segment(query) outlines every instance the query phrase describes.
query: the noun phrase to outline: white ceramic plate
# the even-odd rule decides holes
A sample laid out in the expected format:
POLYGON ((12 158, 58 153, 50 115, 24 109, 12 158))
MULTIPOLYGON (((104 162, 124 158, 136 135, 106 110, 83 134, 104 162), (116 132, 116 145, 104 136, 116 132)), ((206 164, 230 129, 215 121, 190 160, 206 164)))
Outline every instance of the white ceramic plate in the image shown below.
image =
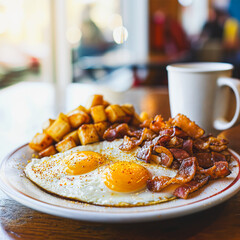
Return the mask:
POLYGON ((28 160, 32 158, 33 151, 25 144, 8 155, 0 164, 0 188, 9 196, 20 203, 36 210, 50 214, 73 219, 97 222, 140 222, 172 218, 189 214, 204 210, 223 202, 231 197, 239 191, 240 187, 240 174, 239 170, 240 162, 240 156, 232 150, 231 152, 233 156, 233 160, 230 166, 231 173, 227 178, 212 181, 200 190, 192 194, 188 200, 178 199, 164 203, 148 206, 122 208, 116 207, 102 207, 59 198, 47 193, 39 188, 25 177, 23 170, 28 160))

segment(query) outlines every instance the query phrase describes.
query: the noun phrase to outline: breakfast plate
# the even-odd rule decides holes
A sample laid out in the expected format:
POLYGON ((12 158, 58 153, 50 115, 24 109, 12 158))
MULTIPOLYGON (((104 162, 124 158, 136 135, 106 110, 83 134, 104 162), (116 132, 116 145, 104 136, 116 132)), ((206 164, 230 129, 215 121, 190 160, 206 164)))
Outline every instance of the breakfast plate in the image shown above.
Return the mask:
POLYGON ((0 162, 0 187, 8 196, 22 204, 35 210, 54 215, 79 220, 97 222, 123 222, 141 222, 173 218, 190 214, 210 208, 225 201, 237 193, 240 189, 240 156, 231 149, 232 159, 230 166, 231 174, 225 178, 212 181, 198 191, 191 194, 187 200, 180 199, 176 199, 159 204, 147 206, 131 207, 110 207, 98 206, 64 199, 48 193, 38 187, 25 176, 23 170, 34 153, 29 147, 27 143, 13 151, 0 162))

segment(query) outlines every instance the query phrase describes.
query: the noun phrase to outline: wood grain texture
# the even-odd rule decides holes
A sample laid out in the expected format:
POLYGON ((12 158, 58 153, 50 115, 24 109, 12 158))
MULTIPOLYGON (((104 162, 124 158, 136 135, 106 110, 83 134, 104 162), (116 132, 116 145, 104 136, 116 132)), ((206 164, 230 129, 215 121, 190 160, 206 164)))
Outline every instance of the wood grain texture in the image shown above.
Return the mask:
MULTIPOLYGON (((218 239, 220 240, 231 239, 235 240, 240 239, 240 192, 225 203, 202 212, 175 219, 154 222, 133 224, 112 224, 92 223, 67 219, 38 212, 26 207, 7 197, 4 193, 0 191, 0 240, 19 239, 29 240, 52 239, 66 240, 81 239, 135 239, 139 240, 146 239, 161 239, 165 240, 178 239, 200 240, 205 239, 218 239)), ((152 115, 158 113, 162 113, 165 118, 169 116, 169 109, 168 96, 166 91, 148 91, 140 101, 140 109, 147 111, 152 115)), ((221 135, 229 139, 231 148, 240 153, 240 125, 230 130, 221 133, 221 135)))

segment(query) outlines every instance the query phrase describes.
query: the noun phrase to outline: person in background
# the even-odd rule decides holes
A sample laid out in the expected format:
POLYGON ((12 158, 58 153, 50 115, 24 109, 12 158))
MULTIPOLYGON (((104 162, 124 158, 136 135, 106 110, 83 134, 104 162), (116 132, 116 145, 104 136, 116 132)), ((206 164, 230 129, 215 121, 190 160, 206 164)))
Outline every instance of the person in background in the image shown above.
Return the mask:
POLYGON ((201 34, 201 38, 205 39, 206 40, 212 39, 217 40, 222 40, 223 34, 224 23, 225 23, 227 16, 227 14, 222 10, 214 8, 211 8, 209 11, 209 16, 208 20, 204 25, 201 34))
POLYGON ((222 61, 224 53, 223 48, 223 44, 224 26, 226 21, 228 17, 228 12, 225 10, 217 7, 213 5, 209 10, 208 20, 206 22, 203 26, 202 30, 199 37, 196 42, 193 43, 193 48, 195 52, 195 57, 197 61, 211 61, 215 62, 218 61, 222 61))
POLYGON ((151 43, 151 49, 159 53, 170 56, 188 50, 190 47, 189 41, 182 27, 178 21, 167 15, 163 12, 161 10, 157 10, 151 19, 151 30, 152 28, 150 41, 151 43))

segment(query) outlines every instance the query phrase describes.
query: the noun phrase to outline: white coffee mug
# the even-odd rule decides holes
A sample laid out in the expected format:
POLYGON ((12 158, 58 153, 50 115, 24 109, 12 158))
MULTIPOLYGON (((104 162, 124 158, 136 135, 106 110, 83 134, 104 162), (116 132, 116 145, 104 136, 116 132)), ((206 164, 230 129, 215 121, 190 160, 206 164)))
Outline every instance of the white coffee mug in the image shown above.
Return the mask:
POLYGON ((218 130, 225 130, 232 127, 240 122, 240 80, 231 78, 233 67, 233 65, 226 63, 203 62, 201 63, 186 63, 174 64, 167 66, 168 76, 169 96, 171 112, 172 117, 173 117, 180 113, 185 115, 194 121, 208 133, 214 133, 218 130), (230 95, 230 87, 232 90, 236 99, 236 108, 235 113, 231 121, 226 121, 226 112, 230 105, 229 99, 230 95))

